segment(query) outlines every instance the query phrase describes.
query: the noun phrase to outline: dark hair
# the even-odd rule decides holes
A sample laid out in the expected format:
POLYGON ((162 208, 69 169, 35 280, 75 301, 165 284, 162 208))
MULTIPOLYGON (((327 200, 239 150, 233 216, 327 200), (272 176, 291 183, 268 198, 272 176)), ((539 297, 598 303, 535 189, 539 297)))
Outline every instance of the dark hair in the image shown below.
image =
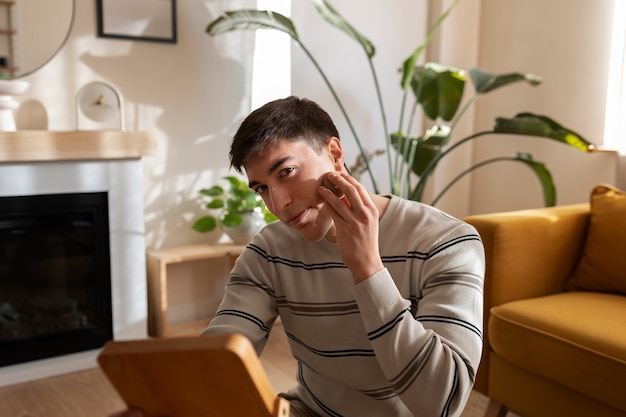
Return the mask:
POLYGON ((262 157, 267 145, 278 140, 303 140, 317 152, 321 152, 324 145, 330 137, 339 137, 338 132, 329 114, 316 103, 308 99, 292 96, 272 101, 255 110, 247 116, 240 126, 233 139, 230 151, 231 166, 240 173, 246 163, 256 158, 262 157))

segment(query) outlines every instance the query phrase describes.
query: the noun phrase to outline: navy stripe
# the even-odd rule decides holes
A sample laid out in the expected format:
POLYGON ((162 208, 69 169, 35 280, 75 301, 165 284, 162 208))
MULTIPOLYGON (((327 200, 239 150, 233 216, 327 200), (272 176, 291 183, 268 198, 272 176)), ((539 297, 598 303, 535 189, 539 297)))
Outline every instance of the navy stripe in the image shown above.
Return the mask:
MULTIPOLYGON (((405 262, 410 259, 426 260, 449 248, 461 243, 474 240, 480 242, 480 236, 476 234, 461 236, 449 241, 444 242, 440 245, 436 247, 430 252, 409 251, 404 255, 389 255, 381 256, 382 263, 394 263, 405 262)), ((250 243, 247 248, 251 249, 264 258, 267 262, 284 265, 295 268, 299 268, 307 270, 342 269, 347 269, 346 265, 341 262, 328 262, 307 264, 302 262, 281 257, 269 255, 265 250, 258 246, 250 243)))
POLYGON ((309 264, 305 264, 305 263, 267 254, 263 249, 255 245, 251 244, 247 247, 256 252, 260 255, 267 261, 271 263, 281 264, 296 268, 299 268, 307 270, 340 269, 347 269, 346 265, 341 262, 329 262, 309 264))
POLYGON ((300 365, 298 367, 298 379, 300 383, 307 391, 316 404, 329 415, 335 417, 343 417, 342 415, 334 411, 327 406, 318 399, 313 393, 304 379, 300 365))
POLYGON ((480 242, 480 236, 475 234, 467 235, 461 236, 449 241, 444 242, 429 252, 410 251, 405 255, 396 255, 382 256, 381 258, 383 262, 392 263, 404 262, 409 259, 426 260, 447 249, 461 243, 474 240, 480 242))
POLYGON ((454 366, 453 385, 443 410, 442 409, 441 417, 446 417, 450 414, 450 409, 453 398, 455 398, 458 392, 459 388, 459 380, 457 363, 455 361, 454 366))
POLYGON ((418 316, 416 319, 421 322, 437 322, 453 324, 461 326, 466 328, 477 334, 482 340, 483 336, 481 331, 478 327, 471 323, 457 318, 444 316, 434 316, 418 316))
POLYGON ((458 237, 450 241, 446 242, 435 248, 428 254, 428 259, 443 251, 451 247, 464 242, 471 241, 481 241, 480 236, 475 234, 471 235, 466 235, 458 237))
POLYGON ((254 281, 244 276, 236 275, 232 273, 230 278, 226 285, 229 286, 233 286, 237 285, 255 287, 261 289, 269 295, 274 298, 275 294, 274 290, 270 287, 261 283, 254 281))
POLYGON ((404 313, 409 310, 404 310, 400 313, 393 319, 377 329, 370 332, 368 332, 368 336, 369 340, 374 340, 382 336, 392 330, 399 322, 403 320, 404 316, 404 313))
POLYGON ((269 333, 270 329, 264 325, 263 321, 256 317, 248 313, 238 310, 221 310, 216 313, 215 317, 219 316, 224 315, 239 317, 250 321, 256 325, 262 330, 267 333, 269 333))
POLYGON ((373 349, 357 349, 335 350, 321 350, 313 348, 294 336, 293 334, 287 333, 288 338, 292 340, 308 350, 313 353, 320 356, 327 357, 352 357, 356 356, 361 357, 371 357, 375 356, 373 349))
POLYGON ((291 302, 284 297, 277 297, 276 301, 278 308, 287 308, 292 314, 300 316, 339 316, 355 314, 359 313, 358 305, 354 301, 337 303, 303 303, 291 302))

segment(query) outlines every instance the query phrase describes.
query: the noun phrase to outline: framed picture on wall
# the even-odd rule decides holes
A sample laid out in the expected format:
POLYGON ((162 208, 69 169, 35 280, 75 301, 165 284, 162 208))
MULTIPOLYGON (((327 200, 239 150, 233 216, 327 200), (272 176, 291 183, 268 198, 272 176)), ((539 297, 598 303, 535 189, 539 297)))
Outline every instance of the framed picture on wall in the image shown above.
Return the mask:
POLYGON ((143 41, 177 43, 176 11, 176 0, 97 0, 97 15, 98 37, 143 41))

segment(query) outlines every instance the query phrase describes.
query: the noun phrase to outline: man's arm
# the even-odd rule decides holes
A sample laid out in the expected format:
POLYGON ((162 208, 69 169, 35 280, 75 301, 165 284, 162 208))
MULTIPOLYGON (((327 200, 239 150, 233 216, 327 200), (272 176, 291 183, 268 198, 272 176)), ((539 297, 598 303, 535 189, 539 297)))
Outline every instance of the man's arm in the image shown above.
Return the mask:
MULTIPOLYGON (((413 413, 421 416, 460 415, 472 389, 481 354, 482 338, 482 246, 476 242, 459 249, 463 254, 449 255, 457 262, 454 268, 441 268, 441 273, 431 277, 426 284, 418 301, 416 311, 411 311, 408 301, 401 296, 387 270, 383 270, 353 288, 371 344, 381 367, 393 389, 413 413), (465 263, 465 271, 461 273, 456 269, 465 263)), ((437 268, 438 260, 433 263, 433 268, 437 268)))

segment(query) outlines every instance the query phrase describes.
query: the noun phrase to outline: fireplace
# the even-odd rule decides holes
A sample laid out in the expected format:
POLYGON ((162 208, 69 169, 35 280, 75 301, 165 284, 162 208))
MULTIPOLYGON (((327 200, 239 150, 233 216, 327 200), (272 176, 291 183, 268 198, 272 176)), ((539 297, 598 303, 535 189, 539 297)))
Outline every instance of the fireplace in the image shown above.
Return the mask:
MULTIPOLYGON (((144 214, 143 156, 156 155, 156 132, 118 131, 63 132, 43 131, 18 131, 14 132, 0 132, 0 197, 25 197, 45 195, 90 194, 106 193, 108 201, 108 234, 110 257, 110 301, 112 305, 113 340, 147 338, 147 303, 144 214)), ((96 367, 99 347, 87 350, 55 356, 0 367, 0 386, 8 385, 96 367)), ((90 310, 80 308, 80 298, 75 294, 66 296, 76 302, 60 303, 68 311, 77 311, 93 323, 97 320, 90 310)), ((84 255, 74 258, 85 266, 89 263, 84 255)), ((106 323, 101 320, 98 325, 107 328, 106 323)))
POLYGON ((113 339, 108 200, 107 192, 71 193, 0 197, 0 367, 99 348, 107 341, 113 339))

